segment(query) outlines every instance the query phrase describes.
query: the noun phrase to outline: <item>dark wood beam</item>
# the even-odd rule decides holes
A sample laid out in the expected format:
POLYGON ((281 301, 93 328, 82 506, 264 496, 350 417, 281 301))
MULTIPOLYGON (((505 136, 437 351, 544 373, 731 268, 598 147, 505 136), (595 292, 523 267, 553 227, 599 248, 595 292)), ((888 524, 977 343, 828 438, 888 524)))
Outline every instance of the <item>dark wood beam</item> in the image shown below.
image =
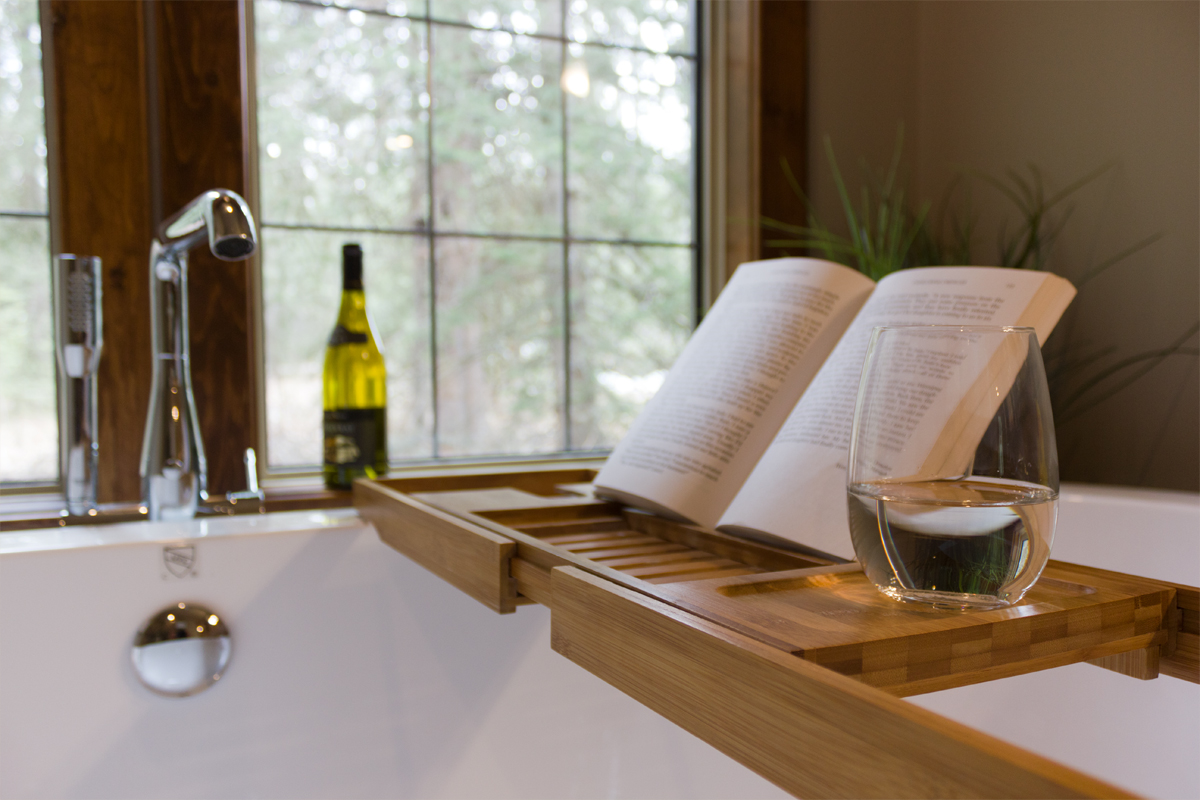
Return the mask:
MULTIPOLYGON (((807 192, 808 106, 807 56, 808 26, 808 0, 776 0, 760 3, 760 90, 761 94, 760 149, 760 212, 762 217, 800 225, 807 218, 804 203, 788 180, 783 166, 786 162, 799 186, 807 192)), ((768 240, 782 238, 779 232, 764 228, 760 237, 760 253, 763 258, 782 256, 785 251, 765 245, 768 240)), ((794 248, 787 254, 800 255, 794 248)))
MULTIPOLYGON (((148 252, 155 225, 207 189, 221 187, 246 194, 246 152, 242 66, 241 9, 238 0, 142 3, 129 0, 95 3, 50 0, 51 143, 57 163, 56 205, 55 251, 94 254, 103 258, 105 345, 99 374, 99 498, 102 504, 140 500, 139 460, 151 377, 148 252)), ((246 487, 242 451, 258 442, 251 330, 250 262, 225 263, 200 248, 191 253, 189 282, 193 381, 213 495, 246 487)))
POLYGON ((765 246, 764 242, 781 237, 777 232, 761 225, 762 218, 795 223, 805 221, 805 206, 782 167, 785 160, 801 190, 807 191, 808 109, 808 0, 717 0, 705 6, 711 59, 706 68, 708 105, 705 110, 709 172, 704 177, 710 205, 705 211, 714 271, 704 288, 706 305, 712 301, 738 264, 752 260, 804 253, 765 246))
POLYGON ((53 188, 58 212, 55 251, 97 255, 103 260, 103 309, 106 339, 99 370, 99 501, 105 503, 139 499, 138 464, 151 375, 148 273, 147 257, 152 228, 149 165, 147 159, 146 55, 142 37, 146 6, 133 0, 93 3, 53 0, 49 5, 51 21, 51 106, 53 159, 57 159, 58 184, 53 188))
MULTIPOLYGON (((179 1, 153 3, 156 124, 157 146, 153 147, 162 199, 156 206, 165 218, 206 190, 221 187, 246 195, 246 154, 240 26, 242 14, 238 0, 179 1)), ((208 487, 212 495, 247 488, 242 456, 246 447, 258 445, 254 373, 251 344, 251 261, 223 262, 202 247, 194 249, 189 256, 190 327, 193 381, 199 420, 208 462, 208 487)))

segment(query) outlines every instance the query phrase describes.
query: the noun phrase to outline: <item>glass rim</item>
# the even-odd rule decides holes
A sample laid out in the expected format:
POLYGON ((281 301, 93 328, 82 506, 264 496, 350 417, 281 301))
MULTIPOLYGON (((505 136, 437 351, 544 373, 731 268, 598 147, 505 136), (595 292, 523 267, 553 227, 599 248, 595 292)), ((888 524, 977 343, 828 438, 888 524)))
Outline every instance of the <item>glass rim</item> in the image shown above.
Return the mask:
POLYGON ((912 323, 910 324, 895 324, 876 326, 871 330, 878 332, 900 330, 922 330, 946 332, 962 332, 1001 333, 1036 333, 1036 329, 1029 326, 957 325, 912 323))

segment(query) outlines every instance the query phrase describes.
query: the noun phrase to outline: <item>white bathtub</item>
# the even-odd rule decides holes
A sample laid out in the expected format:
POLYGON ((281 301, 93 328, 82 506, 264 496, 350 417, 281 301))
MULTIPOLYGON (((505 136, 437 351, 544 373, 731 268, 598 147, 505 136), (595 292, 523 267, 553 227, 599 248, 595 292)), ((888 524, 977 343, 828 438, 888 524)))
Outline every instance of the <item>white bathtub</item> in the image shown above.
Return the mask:
MULTIPOLYGON (((911 698, 913 702, 1143 795, 1164 798, 1198 798, 1200 792, 1200 686, 1166 676, 1144 682, 1086 664, 1075 665, 911 698)), ((1059 525, 1052 551, 1052 558, 1195 586, 1200 585, 1200 496, 1188 493, 1067 485, 1061 494, 1059 525)))
MULTIPOLYGON (((549 612, 535 605, 498 617, 384 546, 351 514, 298 513, 154 526, 145 523, 0 535, 0 797, 732 797, 780 797, 779 790, 549 650, 549 612), (221 683, 194 697, 173 700, 148 693, 133 676, 128 651, 136 628, 154 611, 182 599, 208 604, 225 619, 235 640, 232 661, 221 683), (179 579, 163 566, 163 545, 185 541, 195 546, 195 573, 179 579)), ((1200 687, 1167 678, 1142 683, 1085 664, 913 699, 919 703, 1139 792, 1162 797, 1200 796, 1194 753, 1200 751, 1200 687)), ((1200 500, 1193 495, 1066 491, 1056 557, 1196 584, 1200 568, 1200 500), (1102 533, 1092 517, 1116 532, 1102 533)))
POLYGON ((780 790, 554 653, 549 644, 549 612, 533 606, 499 617, 380 543, 373 531, 350 514, 288 513, 154 528, 150 523, 0 536, 0 627, 0 796, 5 798, 442 797, 781 797, 780 790), (169 699, 145 691, 131 671, 129 650, 135 630, 150 613, 182 599, 204 603, 224 617, 235 643, 230 664, 220 683, 191 698, 169 699), (162 540, 195 544, 195 575, 176 579, 162 564, 162 540))

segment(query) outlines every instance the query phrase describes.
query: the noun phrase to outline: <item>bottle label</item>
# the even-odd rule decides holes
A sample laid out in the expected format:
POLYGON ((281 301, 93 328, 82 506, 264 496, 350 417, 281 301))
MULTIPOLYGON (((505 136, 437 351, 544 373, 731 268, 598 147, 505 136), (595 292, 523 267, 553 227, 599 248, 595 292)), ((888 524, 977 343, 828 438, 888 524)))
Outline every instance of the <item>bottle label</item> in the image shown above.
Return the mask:
POLYGON ((366 344, 368 340, 366 332, 352 332, 342 325, 338 324, 333 330, 328 343, 330 346, 334 346, 346 344, 366 344))
POLYGON ((326 465, 357 470, 374 467, 386 432, 386 409, 381 408, 328 410, 324 412, 324 461, 326 465))

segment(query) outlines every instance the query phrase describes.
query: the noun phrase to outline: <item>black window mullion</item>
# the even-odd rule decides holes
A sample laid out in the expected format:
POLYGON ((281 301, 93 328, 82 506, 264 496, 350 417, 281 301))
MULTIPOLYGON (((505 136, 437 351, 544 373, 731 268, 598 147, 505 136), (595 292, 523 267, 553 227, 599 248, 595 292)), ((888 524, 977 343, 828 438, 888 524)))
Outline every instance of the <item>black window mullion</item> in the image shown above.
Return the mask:
POLYGON ((437 266, 436 251, 435 210, 434 153, 434 115, 435 103, 433 90, 434 48, 434 27, 431 21, 426 17, 426 92, 429 98, 426 123, 427 151, 427 214, 425 222, 428 258, 430 332, 432 424, 432 453, 434 458, 440 457, 440 422, 438 366, 437 266))
POLYGON ((568 38, 565 30, 566 20, 564 3, 560 24, 563 26, 558 34, 534 32, 530 33, 520 33, 512 29, 497 25, 491 28, 482 28, 465 21, 437 18, 430 14, 396 14, 383 9, 355 5, 351 3, 340 3, 332 6, 322 0, 283 0, 294 4, 314 7, 322 9, 331 8, 342 11, 355 10, 368 15, 404 19, 419 23, 434 24, 474 31, 493 32, 505 32, 515 36, 521 36, 548 41, 562 41, 594 47, 613 49, 630 50, 643 53, 664 54, 673 57, 681 57, 695 60, 698 56, 698 47, 692 53, 669 50, 662 53, 643 46, 610 43, 599 41, 576 42, 568 38))
MULTIPOLYGON (((569 93, 565 91, 560 80, 559 85, 560 101, 561 189, 562 230, 563 235, 562 252, 562 289, 563 317, 562 321, 564 386, 563 407, 563 446, 566 451, 572 450, 572 369, 570 279, 570 210, 568 174, 569 165, 568 142, 568 121, 567 106, 569 93)), ((567 0, 561 0, 560 7, 561 42, 560 47, 560 76, 566 67, 569 47, 566 36, 567 0)))
MULTIPOLYGON (((670 241, 646 239, 625 239, 598 237, 581 237, 533 234, 440 230, 436 234, 438 238, 470 238, 503 241, 525 241, 549 243, 592 244, 602 244, 656 247, 695 247, 692 241, 670 241)), ((292 223, 264 221, 260 227, 293 230, 402 235, 429 236, 428 228, 399 228, 353 225, 326 225, 314 223, 292 223)), ((46 216, 37 214, 24 216, 46 216)))

